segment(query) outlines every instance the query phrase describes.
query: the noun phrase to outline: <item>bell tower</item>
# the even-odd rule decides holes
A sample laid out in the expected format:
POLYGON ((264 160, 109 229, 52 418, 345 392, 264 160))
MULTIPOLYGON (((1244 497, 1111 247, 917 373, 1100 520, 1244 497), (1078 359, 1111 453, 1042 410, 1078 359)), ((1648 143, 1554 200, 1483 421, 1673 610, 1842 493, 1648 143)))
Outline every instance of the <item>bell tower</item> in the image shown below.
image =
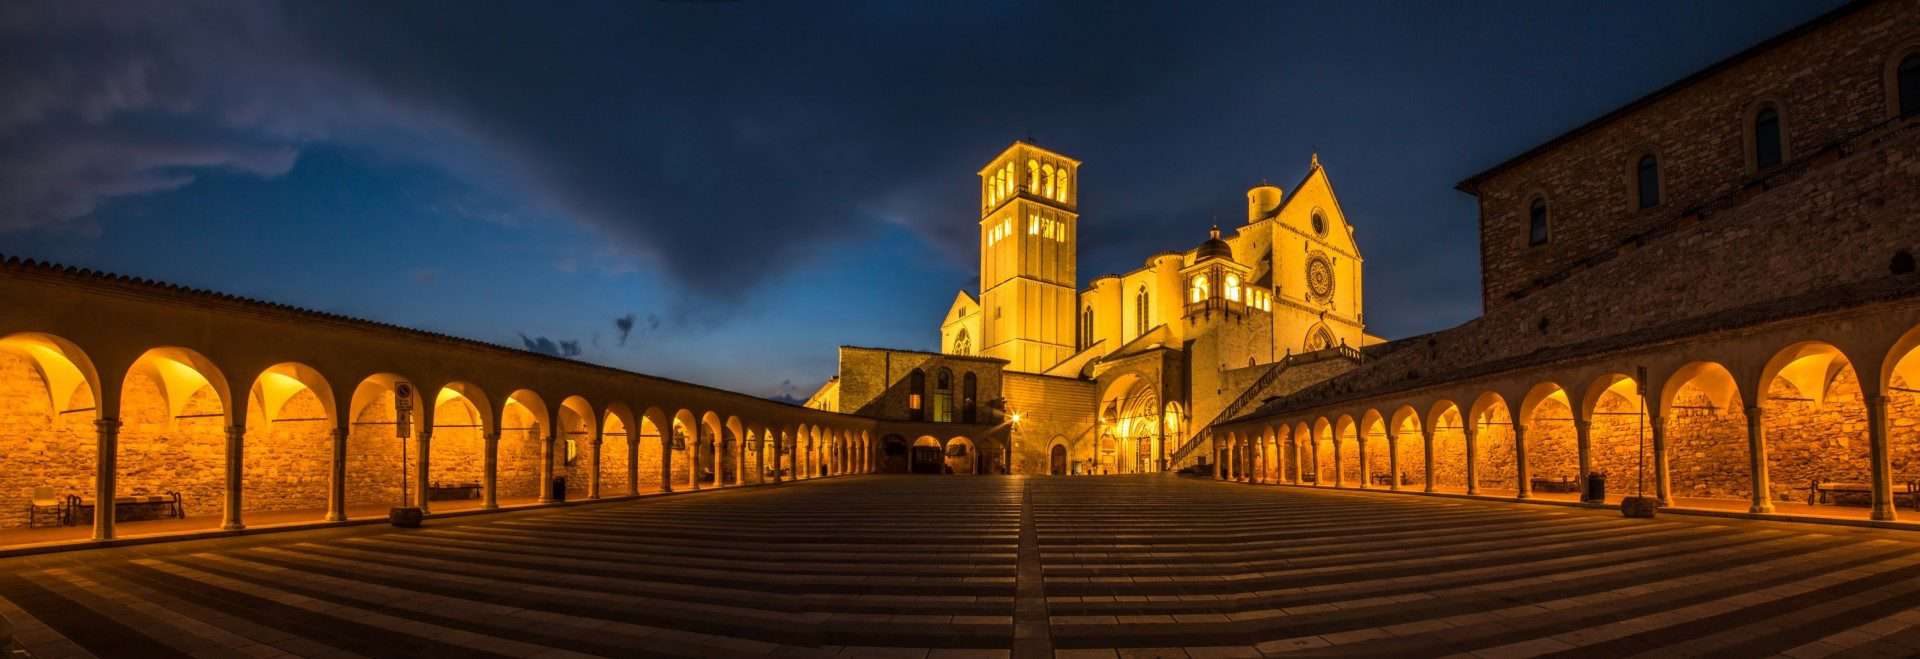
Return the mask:
POLYGON ((1009 360, 1011 371, 1041 372, 1074 355, 1077 339, 1077 232, 1078 161, 1018 140, 981 169, 980 272, 981 298, 981 355, 1009 360))

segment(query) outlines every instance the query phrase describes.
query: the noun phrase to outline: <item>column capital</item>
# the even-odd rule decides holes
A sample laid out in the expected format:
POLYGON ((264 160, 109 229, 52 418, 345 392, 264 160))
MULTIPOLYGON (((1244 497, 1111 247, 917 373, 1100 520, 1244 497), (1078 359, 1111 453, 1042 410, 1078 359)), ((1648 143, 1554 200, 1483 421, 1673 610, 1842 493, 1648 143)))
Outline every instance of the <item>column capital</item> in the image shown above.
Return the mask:
POLYGON ((225 430, 228 437, 231 438, 243 438, 247 429, 243 426, 228 426, 225 430))
POLYGON ((1877 407, 1884 408, 1888 403, 1888 398, 1881 394, 1868 394, 1864 396, 1864 401, 1870 408, 1877 407))
POLYGON ((1588 431, 1590 428, 1592 423, 1590 419, 1584 419, 1576 418, 1573 422, 1574 427, 1579 431, 1584 432, 1588 431))
POLYGON ((490 432, 483 432, 482 436, 484 441, 491 442, 498 442, 501 438, 501 433, 498 431, 492 431, 490 432))
POLYGON ((116 434, 123 425, 121 421, 113 417, 102 417, 95 420, 94 424, 98 432, 108 434, 116 434))
POLYGON ((329 432, 334 439, 343 440, 350 436, 350 429, 345 427, 335 427, 329 432))

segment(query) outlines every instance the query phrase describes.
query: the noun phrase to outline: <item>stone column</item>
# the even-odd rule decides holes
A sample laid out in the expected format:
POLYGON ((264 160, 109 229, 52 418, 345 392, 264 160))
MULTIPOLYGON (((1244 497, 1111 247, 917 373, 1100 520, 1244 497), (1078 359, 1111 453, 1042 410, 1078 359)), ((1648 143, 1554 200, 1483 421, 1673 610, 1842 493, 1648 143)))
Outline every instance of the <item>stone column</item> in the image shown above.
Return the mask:
POLYGON ((1574 425, 1576 432, 1578 463, 1578 470, 1576 488, 1580 494, 1578 500, 1584 502, 1591 501, 1587 486, 1588 481, 1591 470, 1591 420, 1574 420, 1574 425))
POLYGON ((1466 486, 1466 494, 1471 495, 1477 495, 1479 491, 1478 484, 1477 447, 1478 425, 1476 421, 1466 420, 1463 424, 1463 431, 1466 442, 1465 452, 1466 460, 1465 470, 1466 486))
POLYGON ((1872 486, 1872 505, 1871 520, 1891 521, 1896 519, 1891 476, 1888 417, 1888 402, 1885 396, 1876 394, 1865 397, 1868 415, 1872 486))
POLYGON ((724 460, 726 445, 724 430, 719 433, 716 433, 711 444, 712 475, 711 480, 711 486, 716 489, 724 487, 724 460))
POLYGON ((97 438, 95 509, 93 539, 97 541, 111 540, 115 537, 113 501, 116 493, 117 465, 117 439, 121 424, 117 418, 105 417, 95 421, 97 438))
POLYGON ((782 482, 782 468, 781 451, 783 444, 782 438, 776 433, 771 444, 773 467, 773 483, 778 484, 782 482))
POLYGON ((1527 462, 1527 452, 1526 433, 1528 426, 1516 422, 1512 426, 1515 456, 1516 490, 1516 499, 1531 499, 1531 492, 1530 471, 1527 462))
POLYGON ((1302 480, 1302 446, 1297 438, 1289 438, 1289 449, 1292 460, 1290 474, 1292 482, 1296 484, 1300 484, 1302 480))
POLYGON ((596 500, 601 498, 602 477, 601 472, 602 463, 601 452, 604 446, 602 438, 596 432, 592 443, 593 455, 591 464, 592 470, 589 476, 589 489, 588 498, 596 500))
POLYGON ((1421 429, 1424 457, 1424 492, 1432 493, 1436 491, 1434 479, 1434 430, 1423 423, 1421 429))
POLYGON ((554 477, 555 457, 555 444, 561 437, 558 424, 554 424, 553 433, 540 438, 541 446, 541 475, 536 484, 539 503, 551 503, 555 501, 552 490, 552 481, 554 477))
POLYGON ((226 484, 224 514, 221 529, 226 530, 239 530, 245 528, 242 517, 244 474, 244 446, 245 426, 228 426, 226 430, 226 484))
POLYGON ((331 433, 332 442, 328 502, 326 521, 343 521, 347 519, 345 511, 346 503, 346 478, 347 446, 350 429, 345 427, 335 427, 331 433))
POLYGON ((699 473, 699 462, 701 439, 700 434, 697 430, 688 440, 685 451, 689 468, 688 491, 696 491, 700 490, 699 473))
POLYGON ((1369 489, 1371 481, 1370 469, 1371 465, 1367 454, 1365 434, 1356 430, 1356 444, 1357 454, 1356 458, 1359 466, 1360 481, 1357 486, 1361 489, 1369 489))
POLYGON ((1656 497, 1659 505, 1663 507, 1672 505, 1670 472, 1666 452, 1666 444, 1664 414, 1652 416, 1649 421, 1652 436, 1656 497))
POLYGON ((638 496, 638 476, 639 472, 638 455, 638 445, 639 439, 638 426, 628 431, 626 444, 627 496, 638 496))
POLYGON ((1401 483, 1398 444, 1398 432, 1390 428, 1386 436, 1389 447, 1389 491, 1400 491, 1401 483))
POLYGON ((1311 463, 1312 472, 1315 476, 1314 487, 1324 487, 1326 484, 1320 469, 1319 455, 1320 445, 1316 437, 1310 437, 1309 452, 1311 463))
POLYGON ((1745 411, 1747 418, 1750 461, 1750 473, 1752 486, 1751 513, 1762 514, 1773 513, 1766 439, 1764 427, 1764 409, 1757 405, 1747 407, 1745 411))
POLYGON ((430 482, 429 476, 430 472, 430 444, 432 431, 430 427, 421 431, 416 439, 417 459, 416 458, 415 485, 413 492, 414 499, 423 516, 429 513, 428 489, 430 482))
POLYGON ((500 440, 499 431, 492 431, 483 435, 483 509, 492 510, 498 508, 498 452, 500 440))
POLYGON ((671 458, 673 450, 671 444, 671 428, 670 424, 663 427, 662 435, 659 439, 661 460, 659 474, 660 490, 665 493, 674 492, 671 477, 671 458))

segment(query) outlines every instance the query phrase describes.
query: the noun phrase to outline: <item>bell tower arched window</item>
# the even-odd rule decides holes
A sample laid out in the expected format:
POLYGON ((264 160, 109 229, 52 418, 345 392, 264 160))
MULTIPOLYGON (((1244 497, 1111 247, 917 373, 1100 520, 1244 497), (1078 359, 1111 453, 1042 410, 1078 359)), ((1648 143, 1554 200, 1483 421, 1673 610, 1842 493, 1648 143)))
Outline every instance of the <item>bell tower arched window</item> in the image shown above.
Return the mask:
POLYGON ((936 371, 932 410, 932 421, 937 422, 952 422, 954 414, 953 385, 953 373, 948 369, 942 368, 936 371))
POLYGON ((1137 326, 1136 337, 1144 334, 1150 326, 1149 320, 1150 316, 1149 295, 1147 288, 1143 285, 1138 290, 1136 297, 1136 316, 1137 326))

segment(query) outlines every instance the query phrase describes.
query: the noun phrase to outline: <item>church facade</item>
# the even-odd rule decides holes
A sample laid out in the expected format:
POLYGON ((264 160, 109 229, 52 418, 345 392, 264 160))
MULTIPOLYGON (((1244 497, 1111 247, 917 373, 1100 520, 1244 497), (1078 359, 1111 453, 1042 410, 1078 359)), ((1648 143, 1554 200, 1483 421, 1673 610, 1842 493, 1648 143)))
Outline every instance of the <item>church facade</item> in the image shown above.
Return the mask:
POLYGON ((1358 348, 1380 341, 1366 333, 1363 303, 1364 264, 1350 224, 1316 155, 1292 191, 1264 184, 1249 190, 1246 223, 1225 231, 1215 226, 1197 247, 1154 253, 1132 272, 1094 276, 1083 287, 1078 275, 1080 160, 1021 140, 1008 147, 979 170, 979 291, 959 290, 939 325, 938 353, 842 346, 839 373, 811 397, 807 406, 926 426, 882 438, 883 470, 1081 475, 1158 472, 1208 442, 1207 427, 1268 397, 1315 383, 1358 363, 1358 348))

